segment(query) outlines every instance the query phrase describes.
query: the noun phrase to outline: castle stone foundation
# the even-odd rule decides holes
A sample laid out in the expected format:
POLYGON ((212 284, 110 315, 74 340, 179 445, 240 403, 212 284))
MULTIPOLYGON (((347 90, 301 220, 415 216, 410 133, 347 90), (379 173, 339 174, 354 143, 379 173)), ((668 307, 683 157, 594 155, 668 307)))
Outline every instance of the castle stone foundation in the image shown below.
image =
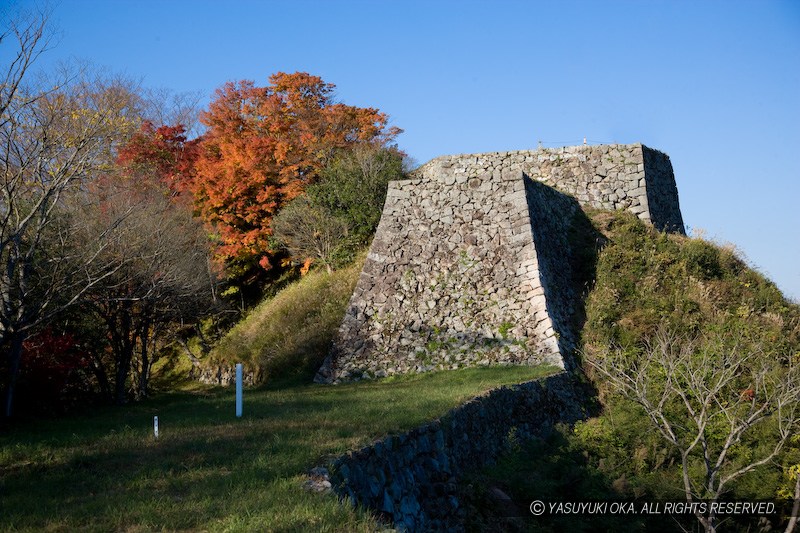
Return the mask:
POLYGON ((665 231, 684 232, 672 167, 667 155, 639 144, 588 146, 438 157, 413 172, 410 179, 390 183, 383 214, 362 272, 331 351, 317 376, 317 381, 331 383, 437 369, 500 364, 549 364, 570 370, 574 364, 572 356, 576 340, 575 321, 580 295, 573 282, 573 230, 583 214, 580 206, 627 210, 665 231))

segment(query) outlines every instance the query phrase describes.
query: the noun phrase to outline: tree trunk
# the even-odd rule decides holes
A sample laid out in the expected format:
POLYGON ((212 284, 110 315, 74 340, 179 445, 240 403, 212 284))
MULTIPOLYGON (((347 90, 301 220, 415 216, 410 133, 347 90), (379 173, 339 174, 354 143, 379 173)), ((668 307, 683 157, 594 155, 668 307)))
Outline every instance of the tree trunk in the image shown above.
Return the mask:
POLYGON ((150 369, 152 364, 149 349, 149 344, 150 328, 148 323, 144 320, 139 334, 139 338, 141 345, 141 366, 139 376, 137 394, 137 399, 142 399, 147 397, 147 393, 150 369))
POLYGON ((119 313, 120 318, 119 331, 116 333, 117 339, 115 350, 115 364, 116 362, 114 400, 117 405, 124 405, 127 401, 127 388, 126 384, 128 376, 130 372, 133 356, 133 352, 136 342, 136 337, 132 327, 129 309, 122 309, 119 313))
POLYGON ((9 373, 4 405, 4 417, 8 419, 12 416, 13 410, 13 402, 16 384, 21 366, 22 346, 25 338, 24 334, 18 333, 14 333, 11 337, 9 348, 9 373))
POLYGON ((132 357, 130 351, 126 348, 127 353, 119 354, 117 364, 115 375, 114 400, 117 405, 124 405, 127 401, 127 388, 126 383, 130 369, 130 365, 132 357))
POLYGON ((97 380, 101 395, 105 401, 111 401, 112 396, 110 384, 108 376, 100 358, 93 352, 91 359, 91 369, 94 375, 97 380))
POLYGON ((785 530, 785 533, 791 533, 793 532, 798 521, 798 514, 800 514, 800 472, 797 472, 797 478, 795 488, 793 509, 792 507, 790 520, 785 530))

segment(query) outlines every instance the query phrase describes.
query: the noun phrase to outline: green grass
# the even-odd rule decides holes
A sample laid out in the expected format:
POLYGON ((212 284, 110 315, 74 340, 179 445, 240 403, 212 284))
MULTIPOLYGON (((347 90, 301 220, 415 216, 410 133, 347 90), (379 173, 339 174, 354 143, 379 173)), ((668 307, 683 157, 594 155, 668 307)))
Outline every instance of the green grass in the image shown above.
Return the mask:
POLYGON ((269 531, 375 531, 376 524, 370 514, 338 503, 334 495, 318 495, 302 491, 303 473, 333 457, 366 444, 387 433, 409 429, 441 415, 464 400, 499 385, 517 383, 552 373, 553 368, 495 367, 426 374, 337 386, 311 385, 288 381, 245 392, 245 417, 235 420, 232 390, 215 389, 204 392, 170 394, 127 407, 100 409, 93 413, 59 419, 28 422, 0 437, 0 531, 150 531, 154 530, 269 531), (161 438, 153 439, 152 416, 159 415, 161 438))
POLYGON ((334 334, 340 325, 363 264, 366 254, 362 253, 352 265, 332 273, 313 271, 281 291, 274 297, 266 299, 251 311, 249 315, 230 330, 215 347, 210 356, 211 364, 243 362, 251 368, 259 367, 263 378, 270 379, 275 376, 298 375, 310 376, 318 369, 327 353, 334 334))

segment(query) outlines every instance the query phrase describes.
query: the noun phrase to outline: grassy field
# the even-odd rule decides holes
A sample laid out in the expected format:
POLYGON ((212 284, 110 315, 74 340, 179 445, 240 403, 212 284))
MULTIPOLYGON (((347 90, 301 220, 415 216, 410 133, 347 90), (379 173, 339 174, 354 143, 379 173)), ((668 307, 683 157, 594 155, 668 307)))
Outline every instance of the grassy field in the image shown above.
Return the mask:
POLYGON ((106 408, 66 418, 27 422, 0 436, 0 531, 151 531, 155 530, 268 531, 375 531, 376 524, 368 513, 338 503, 335 496, 306 493, 301 488, 304 472, 334 456, 368 443, 384 434, 411 428, 440 415, 465 400, 498 385, 516 383, 553 373, 553 368, 499 367, 435 373, 332 387, 286 382, 246 391, 244 418, 236 420, 231 389, 174 393, 123 408, 106 408), (153 438, 152 424, 155 414, 160 418, 160 438, 153 438))

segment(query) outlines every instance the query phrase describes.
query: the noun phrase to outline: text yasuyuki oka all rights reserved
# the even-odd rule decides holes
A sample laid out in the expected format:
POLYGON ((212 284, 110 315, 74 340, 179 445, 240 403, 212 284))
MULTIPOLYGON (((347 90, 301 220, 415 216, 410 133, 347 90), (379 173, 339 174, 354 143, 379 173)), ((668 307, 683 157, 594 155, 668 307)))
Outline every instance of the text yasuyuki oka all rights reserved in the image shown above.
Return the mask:
POLYGON ((537 500, 531 503, 529 507, 531 513, 537 517, 546 514, 555 515, 582 514, 609 514, 650 515, 667 514, 764 515, 775 514, 776 510, 775 502, 748 502, 744 501, 730 502, 645 502, 641 503, 617 501, 581 502, 544 502, 537 500))

